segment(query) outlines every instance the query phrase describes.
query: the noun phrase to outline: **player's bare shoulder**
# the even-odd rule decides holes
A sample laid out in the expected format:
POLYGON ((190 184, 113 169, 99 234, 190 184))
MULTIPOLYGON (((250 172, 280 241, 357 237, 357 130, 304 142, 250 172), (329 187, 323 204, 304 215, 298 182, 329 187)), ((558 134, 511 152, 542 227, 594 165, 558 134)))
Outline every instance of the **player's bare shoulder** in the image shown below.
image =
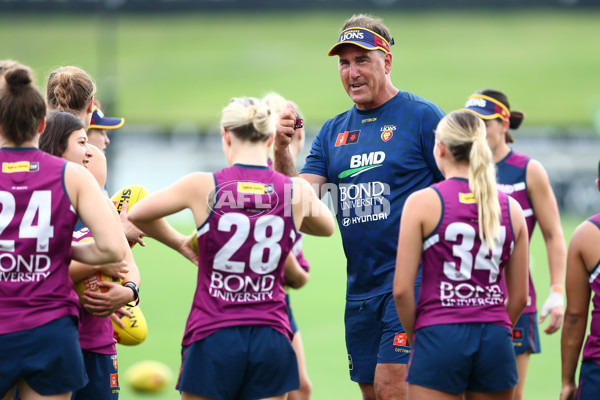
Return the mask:
POLYGON ((585 220, 578 225, 574 231, 569 243, 569 252, 574 252, 584 258, 590 258, 590 260, 597 260, 600 255, 600 249, 597 245, 600 241, 600 227, 589 220, 585 220), (587 254, 592 253, 594 254, 587 254))
POLYGON ((410 211, 424 215, 429 215, 434 214, 437 212, 441 213, 441 200, 436 190, 431 187, 427 187, 414 192, 407 197, 404 207, 409 209, 410 211))
POLYGON ((543 166, 539 161, 531 158, 527 164, 526 175, 526 182, 529 188, 534 188, 541 186, 547 186, 550 184, 549 177, 547 172, 543 166))
POLYGON ((213 173, 207 172, 193 172, 181 178, 176 184, 182 191, 186 192, 186 195, 197 198, 205 198, 209 193, 214 192, 215 186, 215 179, 213 173))

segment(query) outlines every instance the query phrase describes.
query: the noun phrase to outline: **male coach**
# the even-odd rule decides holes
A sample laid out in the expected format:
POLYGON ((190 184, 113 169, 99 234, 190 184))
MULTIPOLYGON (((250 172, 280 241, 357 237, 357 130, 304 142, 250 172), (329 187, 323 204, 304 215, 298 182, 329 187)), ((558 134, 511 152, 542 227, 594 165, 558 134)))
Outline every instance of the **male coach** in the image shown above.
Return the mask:
MULTIPOLYGON (((359 384, 365 400, 406 399, 405 373, 410 354, 406 336, 397 315, 392 292, 400 217, 406 197, 411 193, 443 179, 433 159, 434 130, 444 114, 438 106, 429 101, 398 89, 391 83, 392 55, 389 47, 394 43, 388 29, 379 18, 361 14, 353 16, 345 22, 337 42, 329 51, 330 56, 338 56, 340 77, 345 90, 355 104, 351 109, 327 121, 315 139, 300 175, 320 190, 336 185, 331 194, 337 209, 337 217, 347 261, 347 288, 345 318, 346 341, 351 379, 359 384)), ((296 116, 290 107, 279 114, 275 150, 275 169, 291 176, 298 174, 287 147, 294 132, 296 116)))

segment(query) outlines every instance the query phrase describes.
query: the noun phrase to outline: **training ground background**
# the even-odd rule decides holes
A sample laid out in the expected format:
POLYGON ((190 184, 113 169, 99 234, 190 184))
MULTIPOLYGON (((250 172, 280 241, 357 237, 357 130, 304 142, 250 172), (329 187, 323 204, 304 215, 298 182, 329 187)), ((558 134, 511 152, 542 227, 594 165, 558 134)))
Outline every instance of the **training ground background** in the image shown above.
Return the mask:
MULTIPOLYGON (((423 1, 421 8, 404 2, 307 1, 307 6, 296 5, 292 11, 267 9, 275 3, 263 2, 261 9, 238 9, 239 1, 211 2, 229 7, 198 8, 158 15, 146 6, 176 8, 187 1, 0 1, 0 59, 11 58, 33 67, 42 90, 49 72, 61 65, 79 65, 96 79, 98 97, 107 105, 109 115, 126 117, 126 125, 112 136, 108 153, 110 193, 125 185, 139 183, 153 191, 194 170, 214 170, 226 165, 221 153, 218 125, 221 108, 234 96, 263 96, 273 90, 297 102, 304 112, 307 130, 307 146, 325 120, 352 106, 337 76, 336 59, 325 56, 344 20, 355 11, 367 11, 382 16, 395 37, 392 79, 396 86, 432 100, 448 111, 462 107, 467 96, 479 89, 489 87, 506 91, 514 108, 524 110, 527 116, 522 129, 516 132, 515 148, 540 160, 547 169, 558 198, 567 241, 580 219, 600 209, 594 184, 599 156, 598 133, 600 100, 600 57, 597 40, 600 35, 600 12, 588 2, 532 1, 527 8, 517 8, 513 2, 503 2, 500 7, 482 8, 469 1, 443 2, 423 1)), ((292 303, 304 340, 309 374, 313 383, 314 400, 361 398, 357 385, 349 382, 344 341, 343 314, 345 287, 345 262, 338 232, 331 239, 306 238, 305 252, 312 265, 310 283, 292 294, 292 303)), ((176 376, 180 362, 180 341, 194 291, 196 268, 176 253, 149 239, 146 248, 135 246, 134 255, 142 273, 141 305, 149 326, 148 340, 136 347, 118 346, 122 400, 179 398, 172 382, 167 391, 146 397, 132 392, 126 381, 126 369, 138 360, 153 359, 166 363, 176 376)), ((560 333, 549 336, 542 333, 542 354, 532 356, 525 392, 525 399, 557 398, 560 387, 560 333)), ((538 307, 545 299, 549 285, 544 246, 538 230, 532 241, 532 275, 538 289, 538 307)), ((195 229, 188 213, 183 213, 171 219, 183 233, 195 229)))

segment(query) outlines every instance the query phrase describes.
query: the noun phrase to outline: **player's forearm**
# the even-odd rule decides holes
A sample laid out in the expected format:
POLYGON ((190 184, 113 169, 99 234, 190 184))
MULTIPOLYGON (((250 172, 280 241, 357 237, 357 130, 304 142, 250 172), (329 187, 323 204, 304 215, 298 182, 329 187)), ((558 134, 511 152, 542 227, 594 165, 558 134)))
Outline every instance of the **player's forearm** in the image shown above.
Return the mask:
POLYGON ((286 175, 291 177, 298 176, 298 172, 293 158, 290 153, 289 146, 284 148, 275 146, 274 152, 275 154, 274 166, 275 170, 286 175))
POLYGON ((525 308, 527 304, 527 299, 525 298, 518 301, 511 300, 510 295, 506 303, 506 307, 507 313, 512 324, 514 326, 525 308))
POLYGON ((305 285, 308 281, 309 277, 309 273, 302 268, 294 255, 290 252, 286 259, 285 268, 285 282, 293 288, 297 289, 305 285))
POLYGON ((331 212, 324 203, 317 199, 315 200, 321 204, 317 204, 318 210, 313 216, 304 217, 300 230, 304 233, 315 236, 321 236, 325 237, 330 236, 335 232, 335 221, 331 212))
MULTIPOLYGON (((505 305, 506 311, 513 326, 515 325, 524 309, 527 305, 529 293, 528 253, 528 248, 526 232, 521 231, 514 248, 513 253, 509 262, 504 270, 504 274, 506 289, 506 295, 507 299, 505 305)), ((523 227, 525 227, 523 219, 523 227)))
POLYGON ((99 270, 100 270, 100 266, 96 265, 91 265, 87 264, 74 260, 72 260, 69 267, 69 274, 73 282, 77 282, 83 279, 99 270))
POLYGON ((177 231, 170 225, 165 217, 154 220, 132 220, 133 223, 146 233, 146 235, 153 238, 177 251, 180 249, 182 241, 187 239, 186 237, 177 231))
POLYGON ((563 385, 571 384, 575 382, 576 369, 583 342, 587 323, 586 318, 582 318, 581 316, 570 314, 567 312, 562 330, 561 343, 561 375, 563 385))
POLYGON ((407 337, 408 342, 412 345, 412 340, 414 332, 414 328, 416 315, 416 306, 414 298, 414 290, 411 294, 410 289, 405 291, 394 291, 394 299, 398 315, 407 337))
POLYGON ((557 285, 564 289, 564 280, 566 268, 566 246, 562 235, 553 235, 545 240, 547 252, 550 278, 550 285, 557 285))
POLYGON ((125 259, 128 267, 128 271, 125 275, 123 281, 125 282, 130 281, 135 283, 139 287, 141 283, 141 278, 139 270, 132 254, 131 249, 129 249, 128 253, 125 259))
POLYGON ((80 243, 73 243, 72 248, 72 259, 80 262, 94 265, 114 262, 118 262, 124 258, 126 248, 121 246, 103 246, 101 249, 96 242, 90 242, 84 243, 78 242, 80 243))

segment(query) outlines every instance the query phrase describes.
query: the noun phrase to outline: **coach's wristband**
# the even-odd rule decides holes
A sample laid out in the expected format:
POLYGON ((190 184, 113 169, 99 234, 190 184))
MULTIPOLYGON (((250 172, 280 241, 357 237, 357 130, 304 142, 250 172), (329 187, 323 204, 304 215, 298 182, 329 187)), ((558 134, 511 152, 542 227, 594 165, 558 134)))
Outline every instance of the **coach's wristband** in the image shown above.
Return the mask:
POLYGON ((139 297, 139 290, 135 282, 131 281, 127 281, 123 283, 123 286, 130 288, 133 291, 134 297, 133 301, 136 303, 128 303, 127 306, 132 307, 134 307, 138 305, 140 300, 139 297))

